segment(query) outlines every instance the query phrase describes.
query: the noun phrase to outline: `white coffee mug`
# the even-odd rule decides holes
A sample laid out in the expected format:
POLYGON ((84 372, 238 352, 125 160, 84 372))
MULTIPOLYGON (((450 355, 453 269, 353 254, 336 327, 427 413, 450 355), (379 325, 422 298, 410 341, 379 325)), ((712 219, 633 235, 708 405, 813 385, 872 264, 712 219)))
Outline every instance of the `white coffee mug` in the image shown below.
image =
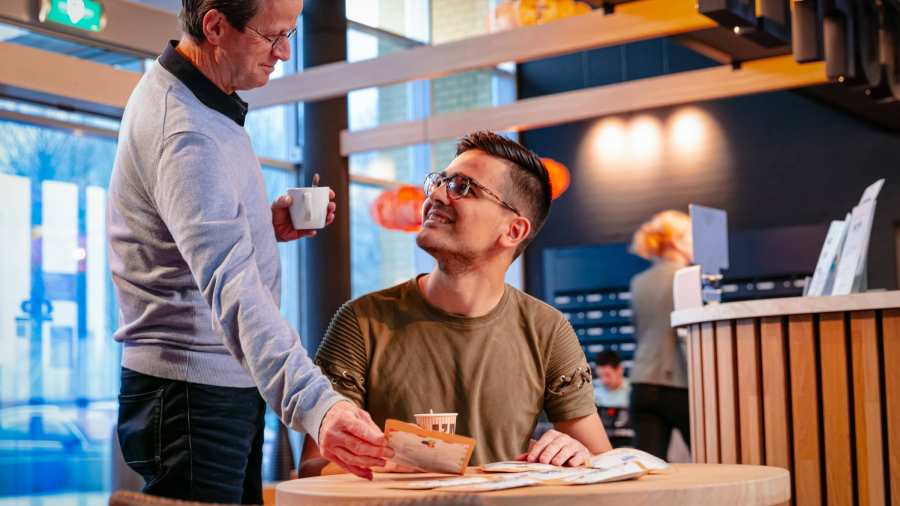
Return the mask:
POLYGON ((293 227, 298 230, 319 229, 324 228, 326 219, 330 193, 330 187, 302 187, 298 188, 291 188, 287 190, 288 195, 292 197, 292 203, 289 209, 293 227))

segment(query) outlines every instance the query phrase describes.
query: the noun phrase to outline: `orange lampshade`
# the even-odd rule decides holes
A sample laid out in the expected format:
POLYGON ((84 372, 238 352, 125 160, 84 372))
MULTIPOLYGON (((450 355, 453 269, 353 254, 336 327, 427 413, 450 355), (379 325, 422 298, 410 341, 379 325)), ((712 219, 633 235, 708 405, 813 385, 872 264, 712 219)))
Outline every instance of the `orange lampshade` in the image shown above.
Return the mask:
POLYGON ((566 166, 559 162, 549 158, 540 158, 548 172, 551 185, 551 191, 552 199, 555 200, 565 192, 569 188, 571 181, 570 173, 566 166))
POLYGON ((426 197, 423 190, 419 186, 406 185, 393 189, 383 191, 370 206, 370 213, 374 221, 381 226, 390 230, 413 232, 420 230, 422 223, 421 209, 426 197))
POLYGON ((556 20, 592 12, 592 8, 587 2, 572 0, 507 0, 499 2, 489 19, 489 27, 491 32, 518 27, 542 24, 556 20))

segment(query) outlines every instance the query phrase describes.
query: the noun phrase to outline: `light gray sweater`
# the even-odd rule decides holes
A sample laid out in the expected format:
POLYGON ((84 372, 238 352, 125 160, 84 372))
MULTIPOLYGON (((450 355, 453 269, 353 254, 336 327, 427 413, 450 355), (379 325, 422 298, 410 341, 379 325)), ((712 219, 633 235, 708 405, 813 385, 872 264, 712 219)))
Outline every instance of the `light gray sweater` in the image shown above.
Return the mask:
POLYGON ((316 440, 323 415, 340 397, 310 359, 297 334, 280 315, 280 262, 260 167, 245 129, 229 117, 204 105, 185 84, 157 62, 146 72, 129 99, 121 125, 117 153, 109 189, 108 218, 110 264, 118 298, 120 326, 113 337, 124 344, 122 365, 138 372, 162 378, 229 387, 257 387, 266 401, 289 427, 307 432, 316 440))

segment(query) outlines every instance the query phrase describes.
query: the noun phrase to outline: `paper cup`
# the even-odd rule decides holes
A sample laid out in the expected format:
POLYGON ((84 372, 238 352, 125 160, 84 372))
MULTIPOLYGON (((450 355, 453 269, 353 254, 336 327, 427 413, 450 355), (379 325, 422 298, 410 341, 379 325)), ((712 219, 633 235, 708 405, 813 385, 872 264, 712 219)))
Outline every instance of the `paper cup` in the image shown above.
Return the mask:
POLYGON ((457 413, 428 413, 424 414, 415 414, 416 422, 423 429, 451 434, 455 434, 456 426, 457 413))

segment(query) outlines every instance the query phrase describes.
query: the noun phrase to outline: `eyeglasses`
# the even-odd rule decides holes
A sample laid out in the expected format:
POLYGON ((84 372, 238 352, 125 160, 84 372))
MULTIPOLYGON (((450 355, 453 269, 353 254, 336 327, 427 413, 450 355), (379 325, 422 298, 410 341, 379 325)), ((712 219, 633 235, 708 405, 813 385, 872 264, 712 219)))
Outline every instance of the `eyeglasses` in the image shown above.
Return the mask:
POLYGON ((255 29, 248 25, 245 27, 255 34, 268 42, 272 45, 271 49, 274 50, 277 45, 283 40, 288 41, 296 34, 298 28, 293 28, 286 33, 278 34, 273 36, 264 34, 255 29))
POLYGON ((426 197, 431 197, 434 191, 439 187, 446 182, 446 190, 449 197, 454 200, 462 198, 468 195, 472 187, 477 188, 497 201, 500 205, 521 217, 521 213, 513 206, 501 198, 498 194, 474 180, 473 178, 462 174, 444 175, 440 173, 432 173, 425 177, 424 186, 424 190, 426 197))

